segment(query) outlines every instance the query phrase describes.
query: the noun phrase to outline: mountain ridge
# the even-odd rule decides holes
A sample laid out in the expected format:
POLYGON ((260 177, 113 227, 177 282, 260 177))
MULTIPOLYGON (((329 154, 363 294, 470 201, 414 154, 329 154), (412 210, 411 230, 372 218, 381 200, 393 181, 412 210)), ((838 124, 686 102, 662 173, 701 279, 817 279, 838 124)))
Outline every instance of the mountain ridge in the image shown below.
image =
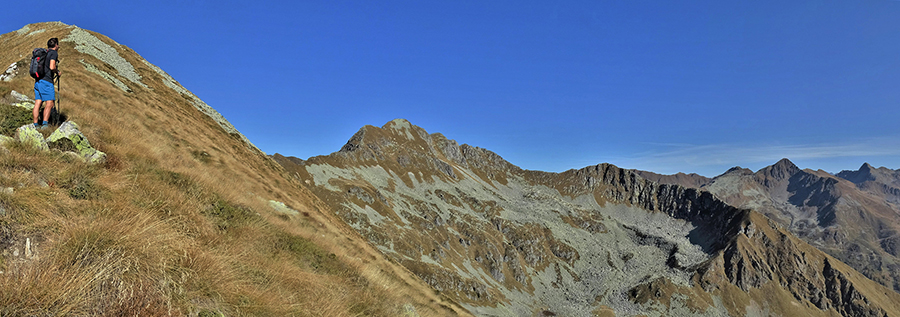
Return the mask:
MULTIPOLYGON (((385 253, 478 315, 502 315, 511 308, 519 315, 546 312, 576 315, 604 311, 632 314, 662 311, 670 313, 750 315, 770 309, 785 314, 832 311, 844 315, 892 315, 898 308, 889 303, 873 304, 897 297, 897 293, 877 291, 884 287, 850 271, 844 264, 815 249, 756 212, 729 206, 705 190, 662 184, 643 178, 639 172, 603 164, 557 173, 522 170, 495 153, 449 140, 439 133, 430 134, 405 120, 396 119, 379 128, 369 125, 361 129, 336 153, 302 160, 273 155, 276 160, 324 200, 332 203, 339 216, 385 253), (783 293, 806 303, 787 304, 764 293, 783 293), (723 297, 738 298, 749 305, 726 305, 714 299, 723 297), (632 274, 648 274, 637 279, 619 274, 621 268, 634 266, 632 274), (569 282, 557 274, 541 275, 548 270, 570 274, 578 283, 569 282), (636 254, 629 250, 637 250, 648 264, 633 262, 636 254), (800 259, 797 265, 782 261, 783 257, 800 259), (578 242, 597 240, 619 247, 603 247, 604 243, 578 242), (421 248, 405 241, 419 241, 421 248), (851 298, 870 302, 862 305, 851 298), (583 301, 595 295, 597 301, 583 301)), ((784 183, 798 169, 787 159, 760 173, 769 184, 784 183)))
POLYGON ((900 290, 897 273, 898 267, 896 235, 900 221, 900 209, 893 185, 900 174, 884 167, 876 169, 866 162, 856 171, 843 171, 834 175, 825 172, 808 169, 801 170, 784 158, 777 163, 754 172, 744 169, 732 169, 696 187, 711 192, 733 205, 757 209, 808 241, 874 279, 896 291, 900 290), (858 253, 865 253, 867 257, 859 258, 858 253))

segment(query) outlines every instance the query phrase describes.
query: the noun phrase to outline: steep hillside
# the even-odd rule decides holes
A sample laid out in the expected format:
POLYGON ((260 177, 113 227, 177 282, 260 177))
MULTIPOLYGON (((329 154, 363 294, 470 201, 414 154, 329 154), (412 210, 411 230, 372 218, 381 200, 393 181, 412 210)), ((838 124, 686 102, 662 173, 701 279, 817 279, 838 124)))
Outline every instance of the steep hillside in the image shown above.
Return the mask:
POLYGON ((340 221, 335 221, 330 207, 299 184, 210 107, 136 52, 100 34, 54 22, 28 25, 19 30, 0 35, 0 65, 9 69, 0 82, 3 124, 30 122, 30 111, 5 104, 21 98, 12 91, 31 96, 33 80, 25 72, 32 47, 44 47, 49 37, 61 39, 61 111, 69 121, 76 122, 92 146, 108 154, 104 165, 89 164, 58 150, 43 151, 15 142, 5 142, 0 165, 0 316, 74 315, 306 316, 430 316, 469 315, 463 309, 439 296, 403 267, 389 261, 340 221))
POLYGON ((900 291, 900 260, 897 247, 900 240, 900 210, 896 202, 897 172, 885 168, 875 169, 865 163, 859 171, 844 171, 835 176, 822 171, 801 170, 786 158, 756 172, 736 167, 698 187, 710 192, 732 205, 757 210, 786 228, 802 239, 846 263, 870 278, 896 291, 900 291))
POLYGON ((488 150, 461 144, 398 119, 378 127, 364 126, 338 152, 305 160, 274 155, 276 160, 335 211, 338 216, 389 257, 408 268, 442 294, 451 297, 477 315, 492 316, 680 315, 785 316, 898 316, 900 296, 799 239, 755 210, 734 208, 705 191, 650 181, 632 171, 605 164, 559 173, 521 170, 488 150))

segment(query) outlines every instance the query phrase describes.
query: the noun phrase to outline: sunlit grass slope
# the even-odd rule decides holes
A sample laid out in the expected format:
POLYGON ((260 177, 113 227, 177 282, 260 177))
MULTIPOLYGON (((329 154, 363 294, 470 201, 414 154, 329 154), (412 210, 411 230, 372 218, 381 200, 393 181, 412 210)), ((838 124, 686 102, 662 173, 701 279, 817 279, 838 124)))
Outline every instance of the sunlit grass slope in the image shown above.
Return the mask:
MULTIPOLYGON (((26 60, 32 48, 45 46, 48 37, 61 38, 61 109, 70 121, 76 122, 94 147, 108 154, 107 163, 92 166, 57 151, 42 151, 17 144, 7 144, 8 152, 0 154, 0 316, 33 315, 61 316, 66 315, 149 316, 170 315, 211 316, 439 316, 467 314, 452 302, 440 297, 405 269, 385 259, 354 232, 332 218, 332 212, 263 153, 198 106, 199 100, 128 48, 100 35, 60 23, 39 23, 0 36, 0 68, 26 60), (71 32, 88 32, 105 45, 79 49, 71 32), (109 54, 109 46, 121 59, 118 65, 102 58, 109 54), (136 78, 122 70, 122 60, 133 67, 136 78), (275 208, 276 200, 290 209, 275 208)), ((0 82, 0 94, 14 90, 31 96, 32 79, 23 71, 10 82, 0 82)), ((13 108, 4 107, 3 122, 30 121, 30 112, 11 113, 13 108)))

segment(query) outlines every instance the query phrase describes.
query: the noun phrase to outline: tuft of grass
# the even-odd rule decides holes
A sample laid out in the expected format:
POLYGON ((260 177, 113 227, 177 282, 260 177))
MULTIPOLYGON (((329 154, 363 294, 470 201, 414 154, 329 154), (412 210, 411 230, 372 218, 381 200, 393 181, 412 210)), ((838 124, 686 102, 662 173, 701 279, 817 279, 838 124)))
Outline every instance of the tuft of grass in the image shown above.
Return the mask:
POLYGON ((191 177, 181 173, 155 168, 151 168, 150 173, 152 174, 164 183, 180 191, 186 195, 197 199, 204 198, 206 191, 191 177))
POLYGON ((207 164, 211 162, 211 155, 205 151, 193 150, 191 152, 192 157, 202 163, 207 164))
POLYGON ((258 220, 259 218, 257 214, 249 208, 241 206, 237 206, 221 199, 216 201, 203 211, 202 214, 206 215, 214 220, 215 225, 222 231, 235 228, 241 226, 246 225, 254 220, 258 220))
POLYGON ((285 253, 296 261, 313 269, 318 272, 335 275, 347 272, 349 268, 342 262, 338 260, 335 254, 325 251, 323 248, 307 239, 281 232, 276 235, 274 245, 275 250, 285 253))
POLYGON ((0 134, 10 136, 14 133, 16 129, 33 121, 32 112, 24 108, 5 104, 0 104, 0 134))
MULTIPOLYGON (((69 196, 74 199, 83 200, 92 200, 100 198, 104 196, 106 192, 105 188, 95 182, 97 172, 97 168, 89 166, 83 166, 83 168, 71 169, 67 169, 63 170, 58 181, 59 186, 66 189, 69 196)), ((73 161, 72 164, 78 164, 73 161)))
POLYGON ((224 317, 224 314, 220 312, 206 309, 204 309, 199 312, 198 311, 197 317, 224 317))

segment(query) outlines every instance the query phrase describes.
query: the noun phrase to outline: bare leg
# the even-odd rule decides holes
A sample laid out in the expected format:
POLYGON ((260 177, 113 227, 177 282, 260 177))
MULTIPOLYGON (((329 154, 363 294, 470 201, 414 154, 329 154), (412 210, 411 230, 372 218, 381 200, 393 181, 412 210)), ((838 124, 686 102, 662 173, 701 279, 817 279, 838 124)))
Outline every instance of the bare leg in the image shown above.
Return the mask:
POLYGON ((37 124, 39 119, 39 111, 42 101, 43 100, 35 100, 35 105, 33 111, 33 122, 37 124))
POLYGON ((45 103, 47 103, 43 113, 43 121, 49 121, 51 110, 54 106, 54 100, 49 100, 45 103))

